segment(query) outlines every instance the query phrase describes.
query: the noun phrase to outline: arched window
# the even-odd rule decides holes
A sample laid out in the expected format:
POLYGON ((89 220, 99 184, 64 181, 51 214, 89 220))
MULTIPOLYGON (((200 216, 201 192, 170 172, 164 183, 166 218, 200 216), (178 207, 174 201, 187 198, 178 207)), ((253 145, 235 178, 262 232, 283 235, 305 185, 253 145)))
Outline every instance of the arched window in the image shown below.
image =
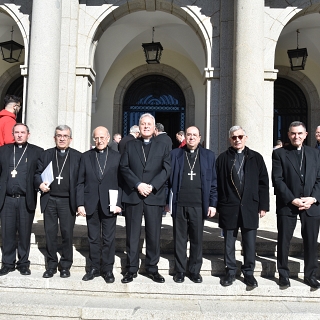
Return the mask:
POLYGON ((273 136, 274 144, 278 140, 282 140, 283 143, 290 142, 287 134, 290 123, 294 121, 302 121, 308 129, 308 110, 307 101, 304 94, 300 88, 293 82, 284 78, 279 78, 275 81, 274 88, 274 123, 273 136))
POLYGON ((131 126, 134 125, 138 125, 139 118, 144 113, 150 113, 155 117, 156 121, 162 123, 164 126, 166 131, 173 141, 175 141, 175 133, 181 130, 184 130, 185 124, 185 98, 181 89, 174 81, 164 76, 158 75, 149 75, 140 78, 133 83, 128 89, 124 97, 123 108, 123 135, 127 135, 131 126))

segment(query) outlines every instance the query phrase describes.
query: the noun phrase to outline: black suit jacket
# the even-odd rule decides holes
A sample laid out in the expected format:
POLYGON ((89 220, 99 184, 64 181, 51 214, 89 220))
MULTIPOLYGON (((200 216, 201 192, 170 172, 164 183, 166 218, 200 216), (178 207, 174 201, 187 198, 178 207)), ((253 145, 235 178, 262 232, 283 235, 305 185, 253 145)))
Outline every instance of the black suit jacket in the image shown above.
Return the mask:
POLYGON ((142 147, 142 139, 136 139, 128 142, 127 141, 125 153, 121 156, 120 170, 124 181, 123 188, 123 195, 122 202, 130 204, 137 204, 142 201, 149 205, 153 205, 164 206, 166 201, 165 184, 170 175, 171 165, 169 149, 167 144, 153 139, 151 144, 149 153, 146 164, 145 162, 142 147), (151 194, 145 198, 138 193, 136 186, 140 181, 152 185, 154 188, 151 194))
POLYGON ((309 216, 320 216, 320 210, 319 206, 320 196, 320 153, 317 149, 306 146, 304 146, 304 153, 306 169, 304 182, 301 178, 299 164, 296 156, 294 153, 294 149, 291 145, 280 148, 274 150, 272 156, 272 178, 276 200, 276 212, 280 215, 290 215, 299 213, 298 207, 294 206, 291 202, 296 198, 305 197, 314 197, 319 201, 315 204, 314 204, 306 211, 309 216))
MULTIPOLYGON (((28 143, 27 156, 27 172, 26 203, 28 210, 33 211, 36 209, 37 197, 37 190, 34 186, 33 181, 37 166, 37 162, 44 150, 37 146, 28 143)), ((9 144, 1 147, 0 150, 0 208, 2 208, 6 194, 7 181, 9 166, 10 157, 13 151, 14 144, 9 144)))
POLYGON ((95 169, 97 159, 96 158, 96 149, 92 149, 84 153, 81 158, 77 187, 77 207, 84 206, 87 215, 92 215, 100 200, 100 202, 103 213, 108 216, 113 216, 109 209, 109 190, 118 190, 118 197, 117 206, 121 207, 122 190, 119 181, 119 166, 121 155, 108 147, 108 157, 102 179, 100 179, 95 169))
POLYGON ((109 144, 109 148, 117 152, 119 152, 119 144, 115 141, 111 141, 109 144))
POLYGON ((169 152, 170 151, 172 150, 172 146, 173 144, 171 139, 166 132, 162 132, 164 133, 161 133, 154 137, 155 140, 160 141, 161 141, 167 144, 169 148, 169 152))
MULTIPOLYGON (((69 148, 70 166, 69 182, 70 184, 70 191, 69 195, 70 207, 73 213, 75 214, 77 210, 76 201, 76 186, 79 168, 81 153, 75 149, 69 148)), ((46 168, 51 161, 54 166, 55 164, 55 156, 56 148, 52 148, 45 151, 42 155, 38 162, 37 170, 34 179, 34 184, 35 188, 39 189, 40 184, 43 182, 41 176, 42 173, 46 168)), ((41 208, 41 212, 44 212, 48 202, 50 195, 50 191, 41 194, 40 203, 41 208)))
POLYGON ((238 227, 238 220, 239 214, 241 211, 243 224, 244 228, 253 229, 257 229, 259 225, 259 210, 269 211, 269 179, 267 170, 262 156, 258 153, 246 147, 243 152, 245 157, 244 168, 244 186, 242 194, 240 199, 238 192, 240 183, 234 167, 235 150, 231 147, 226 151, 218 156, 216 164, 218 191, 218 203, 217 210, 219 213, 219 225, 221 228, 234 229, 238 227))
POLYGON ((126 143, 131 140, 133 140, 136 138, 131 134, 130 134, 126 136, 121 139, 119 143, 118 150, 119 148, 119 153, 122 154, 124 153, 126 147, 126 143))

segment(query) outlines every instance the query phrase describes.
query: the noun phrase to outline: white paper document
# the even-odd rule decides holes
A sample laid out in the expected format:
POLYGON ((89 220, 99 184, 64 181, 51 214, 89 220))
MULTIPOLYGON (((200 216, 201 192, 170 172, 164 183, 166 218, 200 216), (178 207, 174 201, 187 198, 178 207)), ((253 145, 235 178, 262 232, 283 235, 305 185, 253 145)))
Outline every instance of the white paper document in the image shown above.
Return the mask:
POLYGON ((115 208, 117 204, 118 196, 118 190, 109 190, 109 200, 110 212, 114 212, 115 208))
POLYGON ((170 191, 169 198, 169 208, 171 214, 172 212, 172 208, 173 194, 173 193, 171 188, 170 190, 169 193, 170 191))
POLYGON ((42 173, 41 176, 43 182, 47 182, 49 187, 49 185, 54 181, 53 171, 52 162, 53 161, 51 161, 42 173))

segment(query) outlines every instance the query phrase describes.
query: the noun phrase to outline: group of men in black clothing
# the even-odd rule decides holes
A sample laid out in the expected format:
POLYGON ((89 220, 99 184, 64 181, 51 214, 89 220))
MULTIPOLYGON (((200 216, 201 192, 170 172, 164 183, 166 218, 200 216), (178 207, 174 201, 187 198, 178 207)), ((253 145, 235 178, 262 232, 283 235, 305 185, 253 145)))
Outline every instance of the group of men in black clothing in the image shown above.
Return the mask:
MULTIPOLYGON (((195 126, 188 127, 185 134, 186 146, 172 150, 162 135, 155 136, 155 118, 149 113, 141 115, 139 122, 140 139, 135 136, 127 141, 121 154, 108 147, 110 135, 106 127, 97 127, 93 132, 94 148, 82 154, 71 147, 72 129, 65 125, 57 126, 54 136, 55 147, 44 151, 28 142, 29 130, 25 124, 16 124, 13 128, 14 143, 0 147, 0 196, 2 243, 2 266, 0 276, 18 269, 23 276, 31 274, 29 256, 31 231, 36 205, 37 190, 41 193, 40 203, 43 214, 46 239, 46 269, 42 277, 50 278, 59 270, 61 278, 69 277, 73 259, 73 231, 76 215, 86 217, 88 233, 90 265, 82 280, 87 281, 101 275, 108 284, 115 281, 113 270, 115 247, 116 216, 125 209, 127 265, 121 283, 128 283, 138 276, 139 264, 139 248, 142 218, 145 223, 146 251, 145 266, 148 277, 161 284, 166 280, 158 271, 162 214, 164 208, 172 214, 173 224, 175 267, 176 274, 173 279, 176 283, 183 283, 187 272, 194 283, 201 283, 202 245, 204 221, 219 212, 219 225, 223 230, 225 254, 226 275, 220 280, 221 286, 229 286, 235 281, 237 270, 235 254, 235 244, 239 228, 241 230, 244 259, 241 269, 246 286, 257 287, 258 283, 254 276, 256 235, 259 221, 269 210, 269 181, 268 174, 262 155, 246 147, 247 135, 241 126, 233 126, 229 131, 229 139, 231 146, 216 159, 213 152, 202 147, 200 130, 195 126), (57 237, 59 224, 62 238, 62 250, 60 260, 57 255, 57 237), (52 172, 53 181, 47 181, 44 174, 52 172), (187 240, 190 244, 189 262, 187 263, 187 240), (17 231, 19 235, 18 248, 15 239, 17 231), (16 248, 18 252, 18 261, 16 261, 16 248)), ((291 142, 290 146, 274 150, 272 177, 277 203, 279 286, 290 287, 288 263, 289 247, 298 216, 301 220, 305 254, 305 283, 317 289, 320 285, 316 279, 317 261, 317 238, 319 230, 320 211, 318 199, 320 199, 320 160, 318 150, 302 145, 307 133, 303 122, 293 122, 289 128, 288 136, 291 142)))

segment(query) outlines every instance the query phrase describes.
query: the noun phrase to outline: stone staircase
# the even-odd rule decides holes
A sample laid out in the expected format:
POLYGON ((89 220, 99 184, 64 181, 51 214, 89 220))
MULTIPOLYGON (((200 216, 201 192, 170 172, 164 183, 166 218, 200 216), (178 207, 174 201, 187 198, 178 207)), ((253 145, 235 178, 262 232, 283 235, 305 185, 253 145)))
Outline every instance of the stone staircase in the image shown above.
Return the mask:
MULTIPOLYGON (((116 259, 114 270, 116 281, 112 284, 106 284, 101 277, 85 282, 81 280, 85 272, 88 254, 87 231, 84 218, 77 218, 74 234, 74 261, 70 278, 61 279, 58 272, 52 279, 41 278, 45 268, 45 240, 42 220, 36 221, 33 226, 32 245, 30 256, 32 275, 23 277, 18 270, 0 278, 0 319, 143 319, 274 319, 280 317, 287 319, 320 319, 320 290, 311 289, 303 283, 303 246, 299 234, 299 225, 296 231, 290 249, 291 288, 280 290, 277 284, 276 259, 276 231, 271 228, 258 231, 257 244, 257 254, 255 274, 260 286, 252 290, 246 286, 240 273, 232 286, 224 288, 219 284, 220 276, 224 275, 223 248, 223 237, 215 219, 205 222, 203 249, 204 257, 202 271, 203 283, 195 284, 187 278, 183 284, 177 284, 173 282, 174 266, 172 230, 172 222, 169 216, 163 218, 161 240, 161 257, 158 270, 167 278, 164 284, 155 283, 144 275, 144 229, 141 236, 141 266, 138 277, 131 283, 122 285, 121 280, 126 261, 125 250, 125 236, 124 217, 119 216, 117 221, 116 242, 116 259)), ((241 233, 236 244, 236 257, 240 268, 242 259, 241 252, 241 233)))

